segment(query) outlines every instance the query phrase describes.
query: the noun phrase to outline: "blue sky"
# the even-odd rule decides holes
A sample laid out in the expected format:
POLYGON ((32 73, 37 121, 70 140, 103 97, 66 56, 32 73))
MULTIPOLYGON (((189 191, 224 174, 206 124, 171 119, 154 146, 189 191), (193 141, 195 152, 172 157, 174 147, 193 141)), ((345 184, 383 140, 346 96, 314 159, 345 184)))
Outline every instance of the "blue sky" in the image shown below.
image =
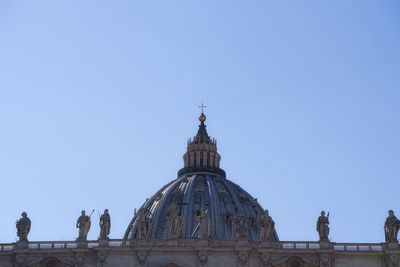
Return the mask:
MULTIPOLYGON (((218 148, 222 158, 221 165, 228 177, 258 199, 262 207, 270 209, 280 240, 318 240, 315 224, 321 210, 331 211, 331 240, 337 242, 384 242, 383 225, 389 208, 400 216, 399 192, 400 188, 400 79, 400 2, 375 0, 299 1, 220 1, 0 1, 0 174, 2 206, 0 242, 11 242, 16 239, 15 222, 25 210, 32 221, 30 240, 74 240, 78 234, 75 224, 81 209, 100 211, 109 208, 112 219, 111 238, 122 238, 135 209, 162 186, 176 177, 176 173, 183 165, 186 140, 196 134, 200 102, 206 103, 207 128, 210 135, 218 139, 218 148)), ((99 231, 97 211, 88 238, 96 239, 99 231)))

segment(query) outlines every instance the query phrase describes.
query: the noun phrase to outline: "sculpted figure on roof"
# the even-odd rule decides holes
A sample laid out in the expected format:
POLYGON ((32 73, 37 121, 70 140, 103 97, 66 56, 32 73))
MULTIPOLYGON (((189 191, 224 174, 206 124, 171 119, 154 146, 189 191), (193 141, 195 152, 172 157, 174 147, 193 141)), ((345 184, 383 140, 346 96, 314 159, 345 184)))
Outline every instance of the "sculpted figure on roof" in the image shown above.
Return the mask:
POLYGON ((137 238, 142 239, 147 239, 149 235, 149 228, 151 221, 151 220, 145 212, 141 209, 140 208, 138 212, 136 212, 136 208, 134 212, 136 218, 137 228, 137 238))
POLYGON ((23 216, 16 222, 17 234, 18 238, 19 236, 19 241, 28 241, 27 237, 30 231, 31 223, 30 219, 27 217, 27 213, 26 212, 22 212, 21 216, 23 216))
POLYGON ((321 211, 321 216, 318 218, 316 230, 318 231, 320 239, 320 241, 327 241, 329 240, 328 235, 329 237, 329 230, 330 230, 328 226, 329 224, 329 213, 328 211, 328 216, 325 216, 325 211, 321 211))
POLYGON ((239 239, 247 238, 248 236, 247 219, 244 215, 242 210, 238 210, 237 214, 236 214, 234 222, 235 226, 235 229, 236 237, 239 239))
POLYGON ((393 210, 389 210, 389 215, 386 220, 385 223, 384 227, 385 229, 385 238, 387 243, 398 243, 398 239, 397 238, 400 227, 400 221, 394 214, 393 210))
POLYGON ((108 239, 108 236, 110 232, 111 223, 110 216, 108 210, 109 209, 105 209, 103 214, 100 217, 100 221, 99 223, 101 231, 100 232, 100 239, 108 239))
POLYGON ((275 223, 274 222, 269 214, 269 211, 265 209, 264 214, 260 219, 260 240, 263 241, 269 241, 273 240, 274 228, 275 223))
POLYGON ((197 227, 198 235, 196 236, 200 239, 206 239, 210 237, 211 233, 210 217, 208 213, 208 210, 202 209, 201 208, 195 216, 196 221, 200 222, 199 223, 197 227))
POLYGON ((85 214, 85 210, 83 210, 81 211, 81 215, 78 219, 76 225, 77 228, 79 228, 79 235, 77 239, 77 241, 86 241, 87 239, 87 235, 90 229, 91 223, 90 216, 88 216, 85 214))
POLYGON ((179 215, 179 212, 176 204, 172 203, 169 208, 166 216, 167 222, 168 220, 169 232, 168 237, 171 238, 178 238, 181 234, 183 226, 183 220, 182 216, 179 215))

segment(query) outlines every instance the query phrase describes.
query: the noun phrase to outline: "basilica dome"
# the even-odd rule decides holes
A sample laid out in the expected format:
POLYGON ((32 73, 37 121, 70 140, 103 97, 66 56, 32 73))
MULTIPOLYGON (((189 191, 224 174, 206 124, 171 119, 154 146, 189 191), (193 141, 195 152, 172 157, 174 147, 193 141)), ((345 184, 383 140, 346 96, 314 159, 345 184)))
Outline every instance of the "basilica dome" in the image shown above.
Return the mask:
MULTIPOLYGON (((187 151, 183 157, 185 167, 178 171, 178 177, 164 186, 152 196, 148 198, 139 210, 135 214, 125 234, 125 239, 168 239, 172 237, 184 239, 194 239, 203 237, 209 239, 231 240, 239 238, 235 224, 239 218, 244 218, 246 223, 241 236, 254 241, 260 240, 260 219, 264 214, 264 210, 253 196, 249 194, 238 185, 226 179, 226 174, 220 167, 220 156, 217 151, 217 145, 216 140, 209 137, 205 125, 206 116, 202 113, 199 118, 200 122, 199 129, 196 136, 187 142, 187 151), (208 222, 208 227, 199 229, 200 219, 206 215, 208 222)), ((278 241, 278 237, 274 229, 270 241, 278 241)))

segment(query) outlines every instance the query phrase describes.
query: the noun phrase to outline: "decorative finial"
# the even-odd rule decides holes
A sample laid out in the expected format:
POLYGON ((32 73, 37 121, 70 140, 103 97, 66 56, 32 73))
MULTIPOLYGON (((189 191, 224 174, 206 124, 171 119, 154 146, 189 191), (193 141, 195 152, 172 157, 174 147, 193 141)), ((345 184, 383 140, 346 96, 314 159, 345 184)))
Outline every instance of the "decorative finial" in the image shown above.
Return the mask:
POLYGON ((202 112, 199 118, 200 122, 204 122, 206 120, 206 116, 204 114, 204 108, 208 107, 206 106, 202 103, 200 103, 202 104, 198 107, 201 108, 202 112))
POLYGON ((203 114, 204 111, 204 108, 208 107, 206 106, 202 103, 200 103, 202 104, 198 107, 201 108, 203 114))

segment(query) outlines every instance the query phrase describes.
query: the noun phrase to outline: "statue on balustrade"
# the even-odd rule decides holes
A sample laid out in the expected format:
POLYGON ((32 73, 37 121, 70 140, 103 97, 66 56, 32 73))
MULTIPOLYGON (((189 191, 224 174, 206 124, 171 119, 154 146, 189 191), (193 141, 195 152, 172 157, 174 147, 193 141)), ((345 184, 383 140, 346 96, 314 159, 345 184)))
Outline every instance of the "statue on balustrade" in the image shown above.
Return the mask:
POLYGON ((210 217, 208 213, 208 210, 206 210, 202 208, 198 211, 196 211, 195 218, 197 222, 198 220, 198 224, 195 231, 196 233, 196 229, 198 231, 197 238, 201 239, 205 239, 209 238, 211 234, 211 230, 210 217))
POLYGON ((79 236, 77 239, 77 241, 86 241, 87 239, 87 235, 90 229, 91 223, 91 221, 90 216, 87 216, 84 209, 81 211, 81 215, 78 219, 76 225, 77 228, 79 228, 79 236))
POLYGON ((242 210, 238 210, 238 211, 234 219, 234 223, 236 236, 238 239, 243 239, 248 237, 248 234, 247 219, 244 215, 242 210))
POLYGON ((136 212, 136 208, 134 212, 136 218, 137 230, 137 238, 142 239, 147 239, 149 235, 149 229, 151 221, 151 220, 142 208, 138 210, 140 211, 136 212))
POLYGON ((398 239, 397 238, 400 227, 400 221, 394 214, 393 210, 389 210, 389 215, 386 219, 384 226, 385 232, 385 237, 386 243, 398 243, 398 239))
POLYGON ((318 218, 316 230, 318 231, 320 239, 320 241, 329 241, 329 237, 328 239, 329 233, 329 226, 328 228, 329 222, 329 211, 327 216, 325 216, 325 211, 321 211, 321 216, 318 218))
POLYGON ((27 213, 26 212, 22 212, 21 216, 23 216, 16 222, 17 234, 18 238, 19 236, 19 241, 22 242, 27 242, 28 240, 27 238, 30 231, 31 225, 31 220, 27 217, 27 213))
POLYGON ((181 235, 183 226, 183 217, 179 215, 179 212, 176 204, 172 203, 170 206, 166 215, 166 220, 167 218, 169 228, 169 232, 168 237, 171 238, 177 238, 181 235))
POLYGON ((109 213, 108 209, 105 209, 103 214, 100 217, 100 221, 99 223, 101 231, 100 232, 100 239, 108 239, 108 236, 110 232, 111 222, 109 213))
POLYGON ((274 223, 273 219, 269 215, 269 211, 265 209, 264 214, 259 220, 260 220, 260 240, 263 241, 269 241, 273 240, 274 228, 275 223, 274 223))

